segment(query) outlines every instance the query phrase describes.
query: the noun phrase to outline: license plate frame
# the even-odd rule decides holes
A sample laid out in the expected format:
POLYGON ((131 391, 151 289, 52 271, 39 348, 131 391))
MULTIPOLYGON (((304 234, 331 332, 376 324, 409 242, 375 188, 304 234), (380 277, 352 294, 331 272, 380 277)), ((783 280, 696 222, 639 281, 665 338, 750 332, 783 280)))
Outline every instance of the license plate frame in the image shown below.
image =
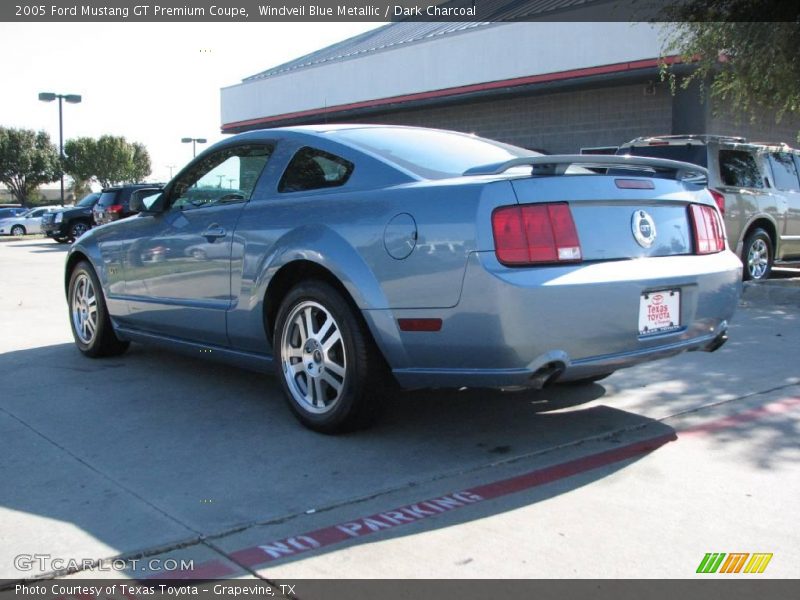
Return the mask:
POLYGON ((640 295, 639 316, 639 323, 638 328, 640 337, 647 337, 675 331, 681 329, 681 290, 676 288, 644 292, 640 295))

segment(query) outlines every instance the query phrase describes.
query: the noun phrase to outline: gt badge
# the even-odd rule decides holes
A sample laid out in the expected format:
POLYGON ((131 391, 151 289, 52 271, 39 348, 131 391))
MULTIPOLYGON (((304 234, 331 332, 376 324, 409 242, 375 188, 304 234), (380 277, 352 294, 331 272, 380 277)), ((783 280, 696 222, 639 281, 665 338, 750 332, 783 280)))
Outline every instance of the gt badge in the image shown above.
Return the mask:
POLYGON ((656 227, 653 219, 645 210, 637 210, 633 213, 631 226, 633 235, 637 243, 644 248, 648 248, 652 246, 656 237, 656 227))

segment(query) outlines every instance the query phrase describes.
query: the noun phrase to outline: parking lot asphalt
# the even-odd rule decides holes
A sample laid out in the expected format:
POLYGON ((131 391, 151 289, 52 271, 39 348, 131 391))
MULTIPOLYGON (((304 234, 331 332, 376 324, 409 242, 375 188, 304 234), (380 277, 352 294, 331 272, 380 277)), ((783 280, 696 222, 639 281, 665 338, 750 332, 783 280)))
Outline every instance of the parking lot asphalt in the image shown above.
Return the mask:
POLYGON ((97 561, 119 557, 195 561, 177 574, 134 564, 124 576, 255 577, 270 579, 388 577, 692 577, 706 552, 773 553, 763 577, 800 577, 800 474, 796 467, 800 454, 800 292, 790 271, 778 277, 781 293, 750 284, 730 330, 730 342, 715 354, 694 353, 621 371, 596 385, 518 392, 477 390, 404 392, 391 400, 383 420, 370 430, 335 438, 305 431, 291 416, 275 379, 134 344, 124 357, 87 360, 74 348, 67 319, 62 272, 66 247, 42 238, 0 243, 0 568, 0 579, 14 580, 52 574, 59 564, 82 565, 74 577, 118 577, 97 561), (49 556, 28 562, 19 556, 49 556))

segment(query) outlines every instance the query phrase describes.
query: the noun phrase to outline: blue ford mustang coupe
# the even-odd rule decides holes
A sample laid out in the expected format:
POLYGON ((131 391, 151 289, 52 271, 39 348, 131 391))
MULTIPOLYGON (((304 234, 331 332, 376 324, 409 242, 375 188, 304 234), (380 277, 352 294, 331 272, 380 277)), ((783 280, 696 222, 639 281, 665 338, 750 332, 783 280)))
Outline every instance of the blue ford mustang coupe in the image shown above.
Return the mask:
POLYGON ((466 134, 421 128, 359 125, 327 125, 253 131, 224 140, 200 155, 163 188, 136 192, 130 203, 138 215, 91 230, 76 241, 68 255, 65 277, 71 327, 79 350, 90 358, 121 354, 132 342, 156 343, 197 355, 200 350, 239 366, 277 371, 291 409, 306 426, 326 433, 364 426, 380 404, 382 385, 393 379, 403 387, 541 387, 555 381, 593 382, 621 368, 691 350, 714 350, 722 345, 740 293, 741 263, 728 249, 718 209, 703 185, 704 169, 683 163, 642 157, 548 156, 466 134))

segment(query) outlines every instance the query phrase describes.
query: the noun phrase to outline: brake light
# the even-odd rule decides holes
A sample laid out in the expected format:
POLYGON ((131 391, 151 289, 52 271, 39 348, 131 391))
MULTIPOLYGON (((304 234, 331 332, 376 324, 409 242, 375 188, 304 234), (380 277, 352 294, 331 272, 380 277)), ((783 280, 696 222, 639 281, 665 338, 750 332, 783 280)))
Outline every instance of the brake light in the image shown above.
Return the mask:
POLYGON ((694 229, 696 247, 695 248, 696 254, 708 254, 722 251, 725 247, 725 242, 722 224, 718 213, 713 207, 705 205, 693 204, 690 207, 694 229))
POLYGON ((122 212, 123 208, 123 206, 119 204, 115 204, 117 205, 111 205, 107 207, 107 211, 110 212, 114 213, 118 213, 122 212))
POLYGON ((713 189, 709 189, 709 191, 721 213, 723 216, 725 213, 725 197, 722 193, 718 191, 713 189))
POLYGON ((540 263, 569 262, 576 262, 582 259, 580 244, 571 211, 567 203, 549 203, 517 206, 509 206, 498 208, 493 212, 492 221, 496 255, 500 263, 515 266, 540 263))

